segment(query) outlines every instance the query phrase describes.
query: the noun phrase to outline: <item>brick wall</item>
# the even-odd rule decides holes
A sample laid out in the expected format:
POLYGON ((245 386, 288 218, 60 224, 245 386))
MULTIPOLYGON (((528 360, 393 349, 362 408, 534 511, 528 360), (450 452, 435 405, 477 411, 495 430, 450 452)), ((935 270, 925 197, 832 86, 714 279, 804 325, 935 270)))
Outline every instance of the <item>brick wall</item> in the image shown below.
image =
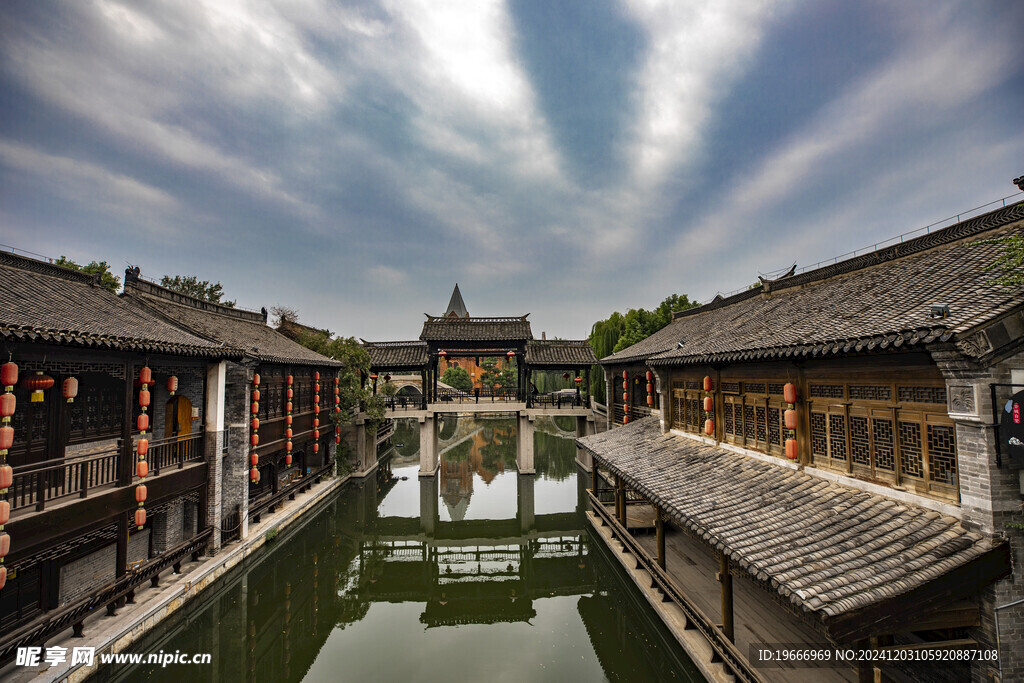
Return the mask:
POLYGON ((222 510, 226 514, 239 506, 241 510, 243 539, 247 533, 249 470, 248 449, 250 429, 250 386, 253 370, 237 363, 228 363, 226 374, 225 407, 225 421, 227 453, 221 460, 222 474, 222 510))
POLYGON ((59 577, 59 605, 63 606, 93 591, 114 580, 116 567, 116 544, 111 544, 61 567, 59 577))
POLYGON ((184 540, 183 531, 184 501, 179 498, 171 503, 160 515, 154 515, 152 526, 153 541, 152 545, 154 554, 158 554, 176 546, 184 540))

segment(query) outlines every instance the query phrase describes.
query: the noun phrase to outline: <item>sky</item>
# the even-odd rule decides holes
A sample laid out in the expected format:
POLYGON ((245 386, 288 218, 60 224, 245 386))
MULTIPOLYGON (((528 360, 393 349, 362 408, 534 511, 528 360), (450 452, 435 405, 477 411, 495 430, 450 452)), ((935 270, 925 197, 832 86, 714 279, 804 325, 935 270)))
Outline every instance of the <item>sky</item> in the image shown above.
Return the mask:
POLYGON ((369 340, 415 339, 426 314, 442 314, 457 281, 471 316, 530 314, 535 336, 581 338, 616 309, 651 308, 674 292, 702 302, 756 282, 759 275, 831 259, 1019 192, 1010 180, 1024 174, 1024 4, 999 0, 886 2, 729 0, 692 1, 384 0, 362 2, 231 0, 124 2, 113 0, 6 0, 0 12, 0 247, 83 262, 107 260, 117 275, 136 264, 147 279, 182 274, 222 283, 227 296, 249 309, 282 305, 298 311, 301 322, 369 340))

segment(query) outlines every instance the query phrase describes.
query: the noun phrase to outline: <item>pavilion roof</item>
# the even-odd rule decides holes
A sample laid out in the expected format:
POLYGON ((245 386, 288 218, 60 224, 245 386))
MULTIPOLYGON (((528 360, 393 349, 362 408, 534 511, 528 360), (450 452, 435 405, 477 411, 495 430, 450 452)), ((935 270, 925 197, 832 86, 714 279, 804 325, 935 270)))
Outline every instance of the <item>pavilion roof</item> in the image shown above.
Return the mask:
POLYGON ((428 361, 428 348, 425 342, 416 340, 411 341, 368 342, 362 339, 364 347, 370 355, 372 369, 387 369, 420 368, 425 367, 428 361))
POLYGON ((676 314, 672 323, 645 339, 600 361, 606 365, 644 360, 652 365, 679 365, 822 356, 915 347, 937 341, 953 341, 967 356, 982 356, 989 348, 988 341, 974 334, 979 327, 1024 304, 1024 288, 1001 286, 999 271, 989 270, 1002 246, 991 238, 1024 234, 1024 201, 925 235, 811 271, 762 282, 761 286, 676 314), (948 304, 949 318, 931 318, 932 304, 948 304))
POLYGON ((530 324, 527 318, 528 314, 516 317, 488 317, 450 318, 427 315, 419 340, 429 342, 504 342, 515 343, 533 339, 530 324))
POLYGON ((589 366, 598 363, 588 340, 532 340, 527 343, 526 352, 526 361, 530 366, 540 368, 547 367, 564 368, 589 366))
POLYGON ((0 254, 0 335, 5 341, 53 343, 62 345, 116 350, 218 358, 241 358, 242 351, 234 346, 223 346, 178 328, 153 314, 133 306, 100 286, 97 278, 79 271, 5 252, 0 254))
POLYGON ((674 433, 660 433, 658 417, 650 417, 600 434, 577 439, 577 443, 623 479, 628 486, 662 508, 676 523, 729 557, 739 569, 788 600, 798 610, 815 616, 835 639, 852 639, 898 630, 900 620, 911 620, 941 594, 943 600, 956 600, 972 594, 1010 571, 1008 547, 965 529, 958 520, 935 511, 827 481, 784 466, 772 464, 674 433))
POLYGON ((232 308, 195 299, 141 279, 129 271, 126 276, 123 298, 140 309, 150 311, 173 324, 205 339, 244 350, 245 354, 265 362, 297 365, 339 367, 341 363, 313 351, 295 342, 267 325, 265 313, 232 308))

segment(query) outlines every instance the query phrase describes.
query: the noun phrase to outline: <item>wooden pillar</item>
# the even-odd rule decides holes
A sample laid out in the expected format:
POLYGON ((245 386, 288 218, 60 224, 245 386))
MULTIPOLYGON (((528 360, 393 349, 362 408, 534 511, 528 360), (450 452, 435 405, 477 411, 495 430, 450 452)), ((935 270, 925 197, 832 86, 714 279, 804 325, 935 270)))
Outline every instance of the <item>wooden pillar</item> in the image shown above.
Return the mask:
POLYGON ((617 499, 619 502, 619 520, 623 527, 627 527, 627 504, 625 486, 623 481, 620 476, 616 475, 616 491, 617 499))
POLYGON ((723 553, 720 556, 720 564, 719 579, 721 583, 721 602, 722 630, 724 634, 729 640, 734 642, 733 597, 732 577, 729 557, 723 553))
POLYGON ((658 565, 662 570, 666 569, 665 539, 664 532, 664 522, 662 510, 659 506, 655 506, 655 520, 656 532, 657 554, 657 561, 658 565))
POLYGON ((420 372, 421 378, 421 409, 426 410, 427 406, 427 372, 426 368, 422 368, 420 372))
POLYGON ((592 490, 595 496, 597 495, 599 482, 598 464, 596 459, 593 459, 592 464, 592 490))

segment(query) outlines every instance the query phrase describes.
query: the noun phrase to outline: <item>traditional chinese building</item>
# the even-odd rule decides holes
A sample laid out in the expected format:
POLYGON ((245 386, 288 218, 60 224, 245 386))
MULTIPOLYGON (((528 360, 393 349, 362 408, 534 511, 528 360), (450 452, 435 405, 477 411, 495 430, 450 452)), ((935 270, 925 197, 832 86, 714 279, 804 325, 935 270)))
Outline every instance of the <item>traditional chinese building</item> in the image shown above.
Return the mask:
MULTIPOLYGON (((608 384, 610 431, 577 441, 595 462, 595 521, 645 561, 664 594, 677 601, 690 623, 731 670, 750 673, 749 644, 769 642, 876 645, 904 652, 927 645, 951 648, 973 646, 1000 653, 997 661, 885 668, 885 675, 932 680, 1024 680, 1024 541, 1021 531, 1024 478, 997 445, 996 425, 1006 399, 1024 387, 1024 290, 1003 285, 993 267, 1003 236, 1024 234, 1024 202, 934 232, 821 268, 795 273, 674 316, 673 322, 647 339, 602 360, 608 384), (654 525, 653 538, 633 533, 654 525)), ((763 669, 749 675, 796 681, 801 672, 763 669)), ((868 667, 861 666, 861 680, 876 680, 868 667)))

